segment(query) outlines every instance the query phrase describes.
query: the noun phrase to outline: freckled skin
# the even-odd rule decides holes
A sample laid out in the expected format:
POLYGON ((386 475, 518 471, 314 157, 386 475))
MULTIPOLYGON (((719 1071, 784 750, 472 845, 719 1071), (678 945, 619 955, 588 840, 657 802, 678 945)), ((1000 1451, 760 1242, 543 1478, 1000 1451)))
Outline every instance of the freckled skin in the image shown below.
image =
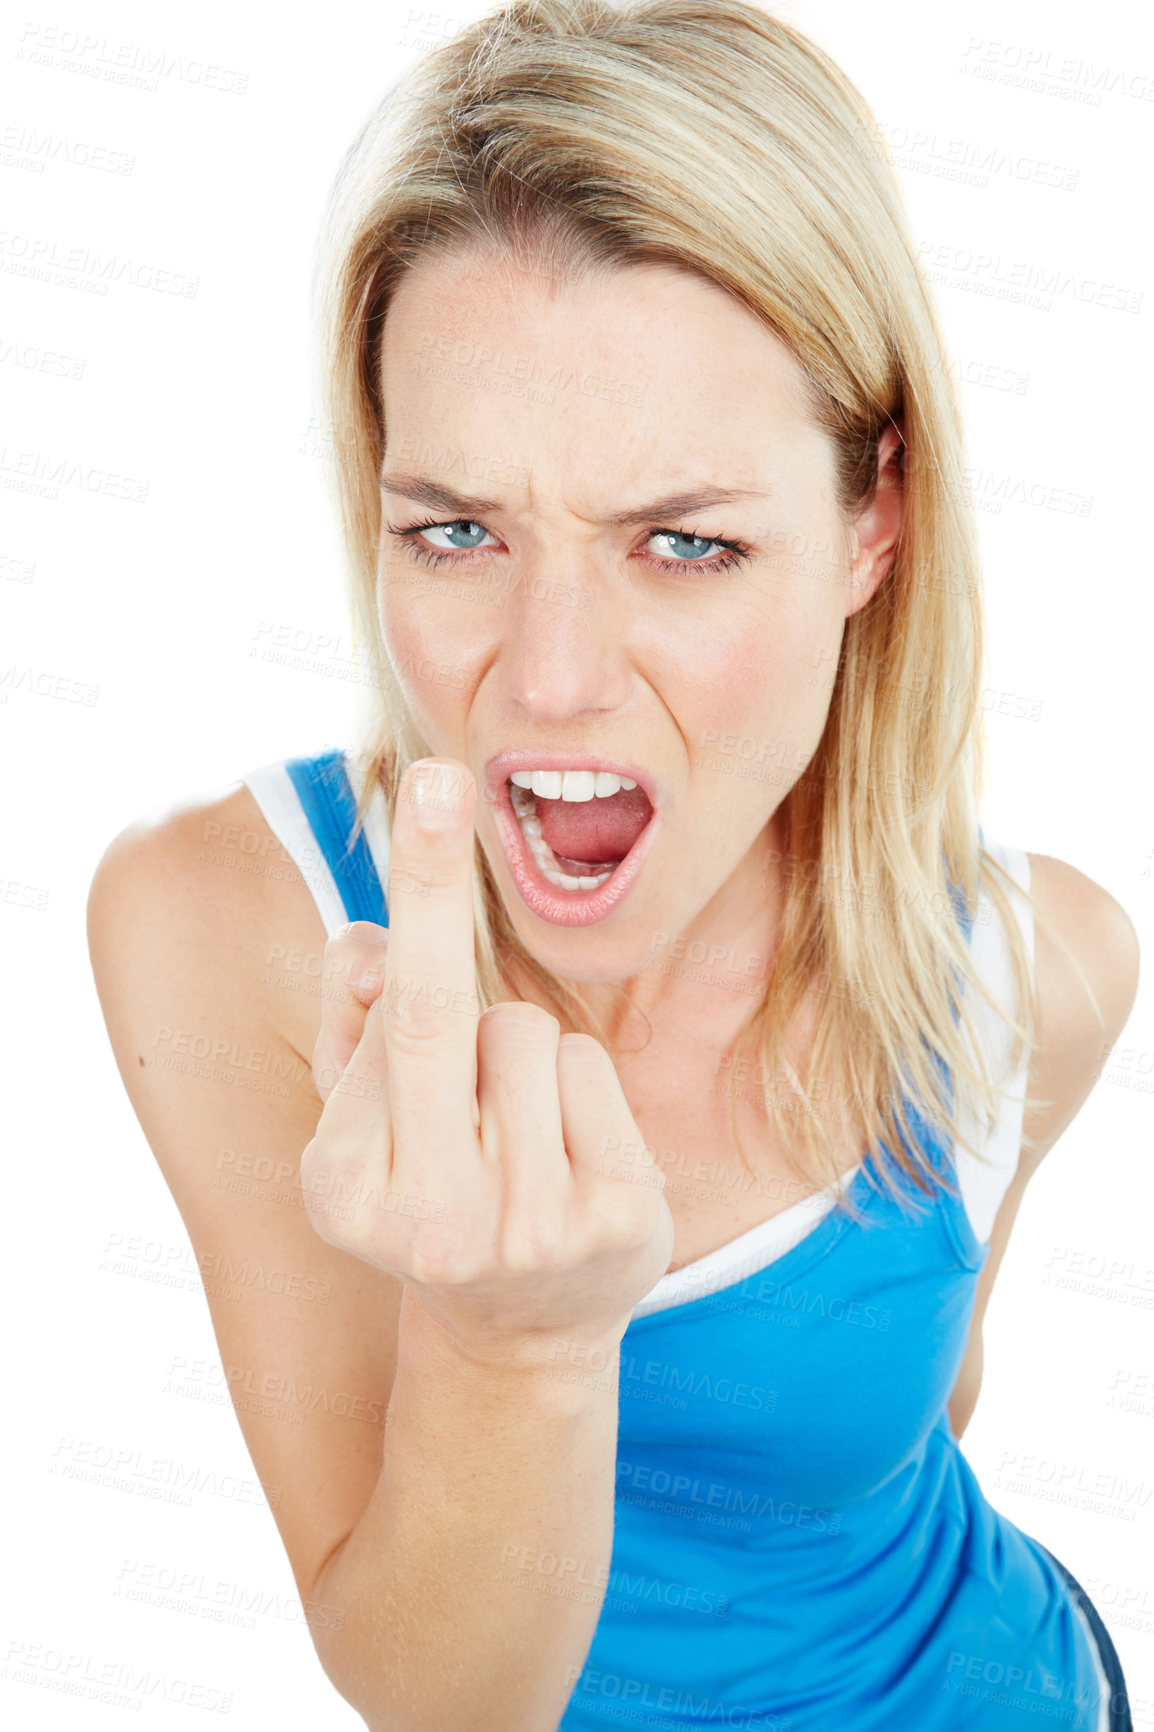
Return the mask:
MULTIPOLYGON (((500 502, 476 530, 431 531, 419 548, 451 555, 434 566, 414 557, 411 543, 383 531, 377 590, 383 625, 402 688, 431 754, 463 759, 482 787, 486 759, 512 746, 621 755, 650 767, 667 791, 663 826, 634 889, 608 919, 588 927, 558 928, 528 910, 514 886, 490 807, 479 799, 476 828, 521 939, 557 975, 586 983, 630 981, 629 997, 659 1029, 693 1025, 719 1039, 749 1014, 749 989, 731 994, 650 969, 657 933, 769 958, 775 945, 784 885, 771 860, 782 848, 776 811, 820 742, 846 619, 866 602, 891 565, 901 517, 892 428, 882 437, 878 499, 850 527, 836 509, 832 443, 806 418, 797 394, 802 370, 784 345, 731 295, 683 271, 642 266, 602 282, 550 284, 504 263, 426 260, 402 281, 384 326, 385 473, 422 474, 462 493, 500 502), (763 494, 635 527, 606 527, 608 516, 674 493, 711 485, 763 494), (539 400, 492 388, 495 369, 468 360, 481 351, 501 352, 503 377, 546 379, 554 369, 612 385, 603 396, 560 382, 539 400), (730 556, 713 537, 745 543, 751 554, 722 570, 714 563, 730 556), (657 529, 704 540, 666 540, 657 529)), ((450 515, 383 490, 383 519, 400 529, 450 515)))

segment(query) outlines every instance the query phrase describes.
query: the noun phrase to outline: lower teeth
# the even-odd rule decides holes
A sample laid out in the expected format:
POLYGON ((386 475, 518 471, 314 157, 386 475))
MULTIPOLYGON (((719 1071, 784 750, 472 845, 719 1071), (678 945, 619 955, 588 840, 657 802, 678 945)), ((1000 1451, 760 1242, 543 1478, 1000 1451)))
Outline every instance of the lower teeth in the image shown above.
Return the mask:
POLYGON ((510 791, 513 808, 518 819, 530 853, 545 878, 557 887, 566 890, 592 890, 607 882, 615 866, 597 874, 574 876, 561 871, 557 858, 543 837, 534 799, 530 791, 511 783, 510 791))

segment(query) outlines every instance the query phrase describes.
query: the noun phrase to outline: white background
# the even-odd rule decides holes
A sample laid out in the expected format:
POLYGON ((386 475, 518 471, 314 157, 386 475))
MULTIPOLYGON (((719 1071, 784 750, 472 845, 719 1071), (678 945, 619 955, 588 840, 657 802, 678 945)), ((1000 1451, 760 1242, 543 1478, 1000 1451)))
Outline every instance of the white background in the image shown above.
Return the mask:
MULTIPOLYGON (((324 1679, 294 1605, 291 1573, 268 1511, 206 1491, 185 1508, 58 1475, 80 1446, 253 1479, 232 1409, 166 1394, 175 1360, 218 1359, 199 1282, 172 1287, 109 1271, 108 1246, 135 1237, 190 1270, 185 1231, 119 1082, 91 980, 83 931, 86 892, 100 854, 119 828, 145 812, 221 790, 256 765, 349 741, 354 716, 340 558, 309 427, 307 295, 315 231, 335 166, 378 95, 420 51, 480 11, 334 0, 299 24, 251 0, 156 8, 92 2, 8 15, 0 37, 4 122, 0 172, 0 584, 5 620, 0 671, 7 785, 0 891, 12 1126, 6 1163, 7 1391, 4 1488, 11 1502, 3 1643, 43 1644, 38 1686, 0 1677, 20 1728, 120 1725, 127 1712, 54 1688, 69 1653, 84 1676, 116 1662, 232 1696, 230 1725, 313 1729, 362 1724, 324 1679), (29 494, 20 475, 62 461, 140 483, 138 501, 66 484, 29 494), (189 1576, 179 1609, 117 1593, 127 1565, 189 1576), (262 1604, 246 1628, 197 1615, 219 1582, 262 1604), (28 265, 76 250, 116 262, 105 294, 94 262, 64 282, 28 265), (302 667, 262 660, 261 650, 282 627, 306 653, 302 667), (143 84, 116 80, 122 47, 165 68, 143 84), (144 285, 159 276, 196 281, 194 295, 144 285), (39 694, 57 678, 92 701, 39 694), (98 148, 130 173, 85 165, 98 148)), ((995 768, 983 818, 994 836, 1072 862, 1119 898, 1154 955, 1149 600, 1151 240, 1154 39, 1131 4, 970 4, 962 15, 911 1, 815 0, 785 13, 829 49, 866 94, 898 159, 916 237, 948 262, 938 299, 965 391, 973 482, 989 587, 987 691, 995 768), (1025 502, 1054 490, 1090 501, 1086 516, 1025 502), (1012 298, 1022 270, 1053 285, 1036 306, 1012 298), (1102 284, 1141 300, 1136 313, 1093 301, 1102 284)), ((1154 1033, 1150 980, 1094 1095, 1031 1183, 987 1318, 985 1390, 963 1445, 993 1502, 1073 1568, 1106 1617, 1128 1674, 1137 1726, 1154 1726, 1154 1163, 1154 1033)), ((199 1711, 156 1693, 132 1724, 186 1727, 199 1711)))

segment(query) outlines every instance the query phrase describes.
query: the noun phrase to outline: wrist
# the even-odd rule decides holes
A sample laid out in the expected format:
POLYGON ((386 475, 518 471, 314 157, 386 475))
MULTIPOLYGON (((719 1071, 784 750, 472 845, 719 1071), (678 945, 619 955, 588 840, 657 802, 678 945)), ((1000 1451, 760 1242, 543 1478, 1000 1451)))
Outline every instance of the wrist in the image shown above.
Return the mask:
POLYGON ((438 1354, 466 1373, 593 1392, 616 1392, 620 1346, 625 1327, 586 1327, 561 1334, 556 1330, 501 1330, 487 1321, 461 1315, 410 1282, 405 1284, 400 1319, 402 1339, 416 1352, 438 1354))

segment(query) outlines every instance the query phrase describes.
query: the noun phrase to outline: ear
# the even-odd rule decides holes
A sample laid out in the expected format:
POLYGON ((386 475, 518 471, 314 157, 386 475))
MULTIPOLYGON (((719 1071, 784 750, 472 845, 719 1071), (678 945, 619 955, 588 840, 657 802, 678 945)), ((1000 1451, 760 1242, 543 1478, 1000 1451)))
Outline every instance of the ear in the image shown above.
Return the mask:
POLYGON ((848 595, 845 616, 849 617, 866 604, 892 568, 900 536, 904 499, 902 472, 904 439, 900 421, 889 422, 879 438, 877 464, 878 476, 874 499, 855 517, 850 534, 850 564, 847 576, 848 595))

